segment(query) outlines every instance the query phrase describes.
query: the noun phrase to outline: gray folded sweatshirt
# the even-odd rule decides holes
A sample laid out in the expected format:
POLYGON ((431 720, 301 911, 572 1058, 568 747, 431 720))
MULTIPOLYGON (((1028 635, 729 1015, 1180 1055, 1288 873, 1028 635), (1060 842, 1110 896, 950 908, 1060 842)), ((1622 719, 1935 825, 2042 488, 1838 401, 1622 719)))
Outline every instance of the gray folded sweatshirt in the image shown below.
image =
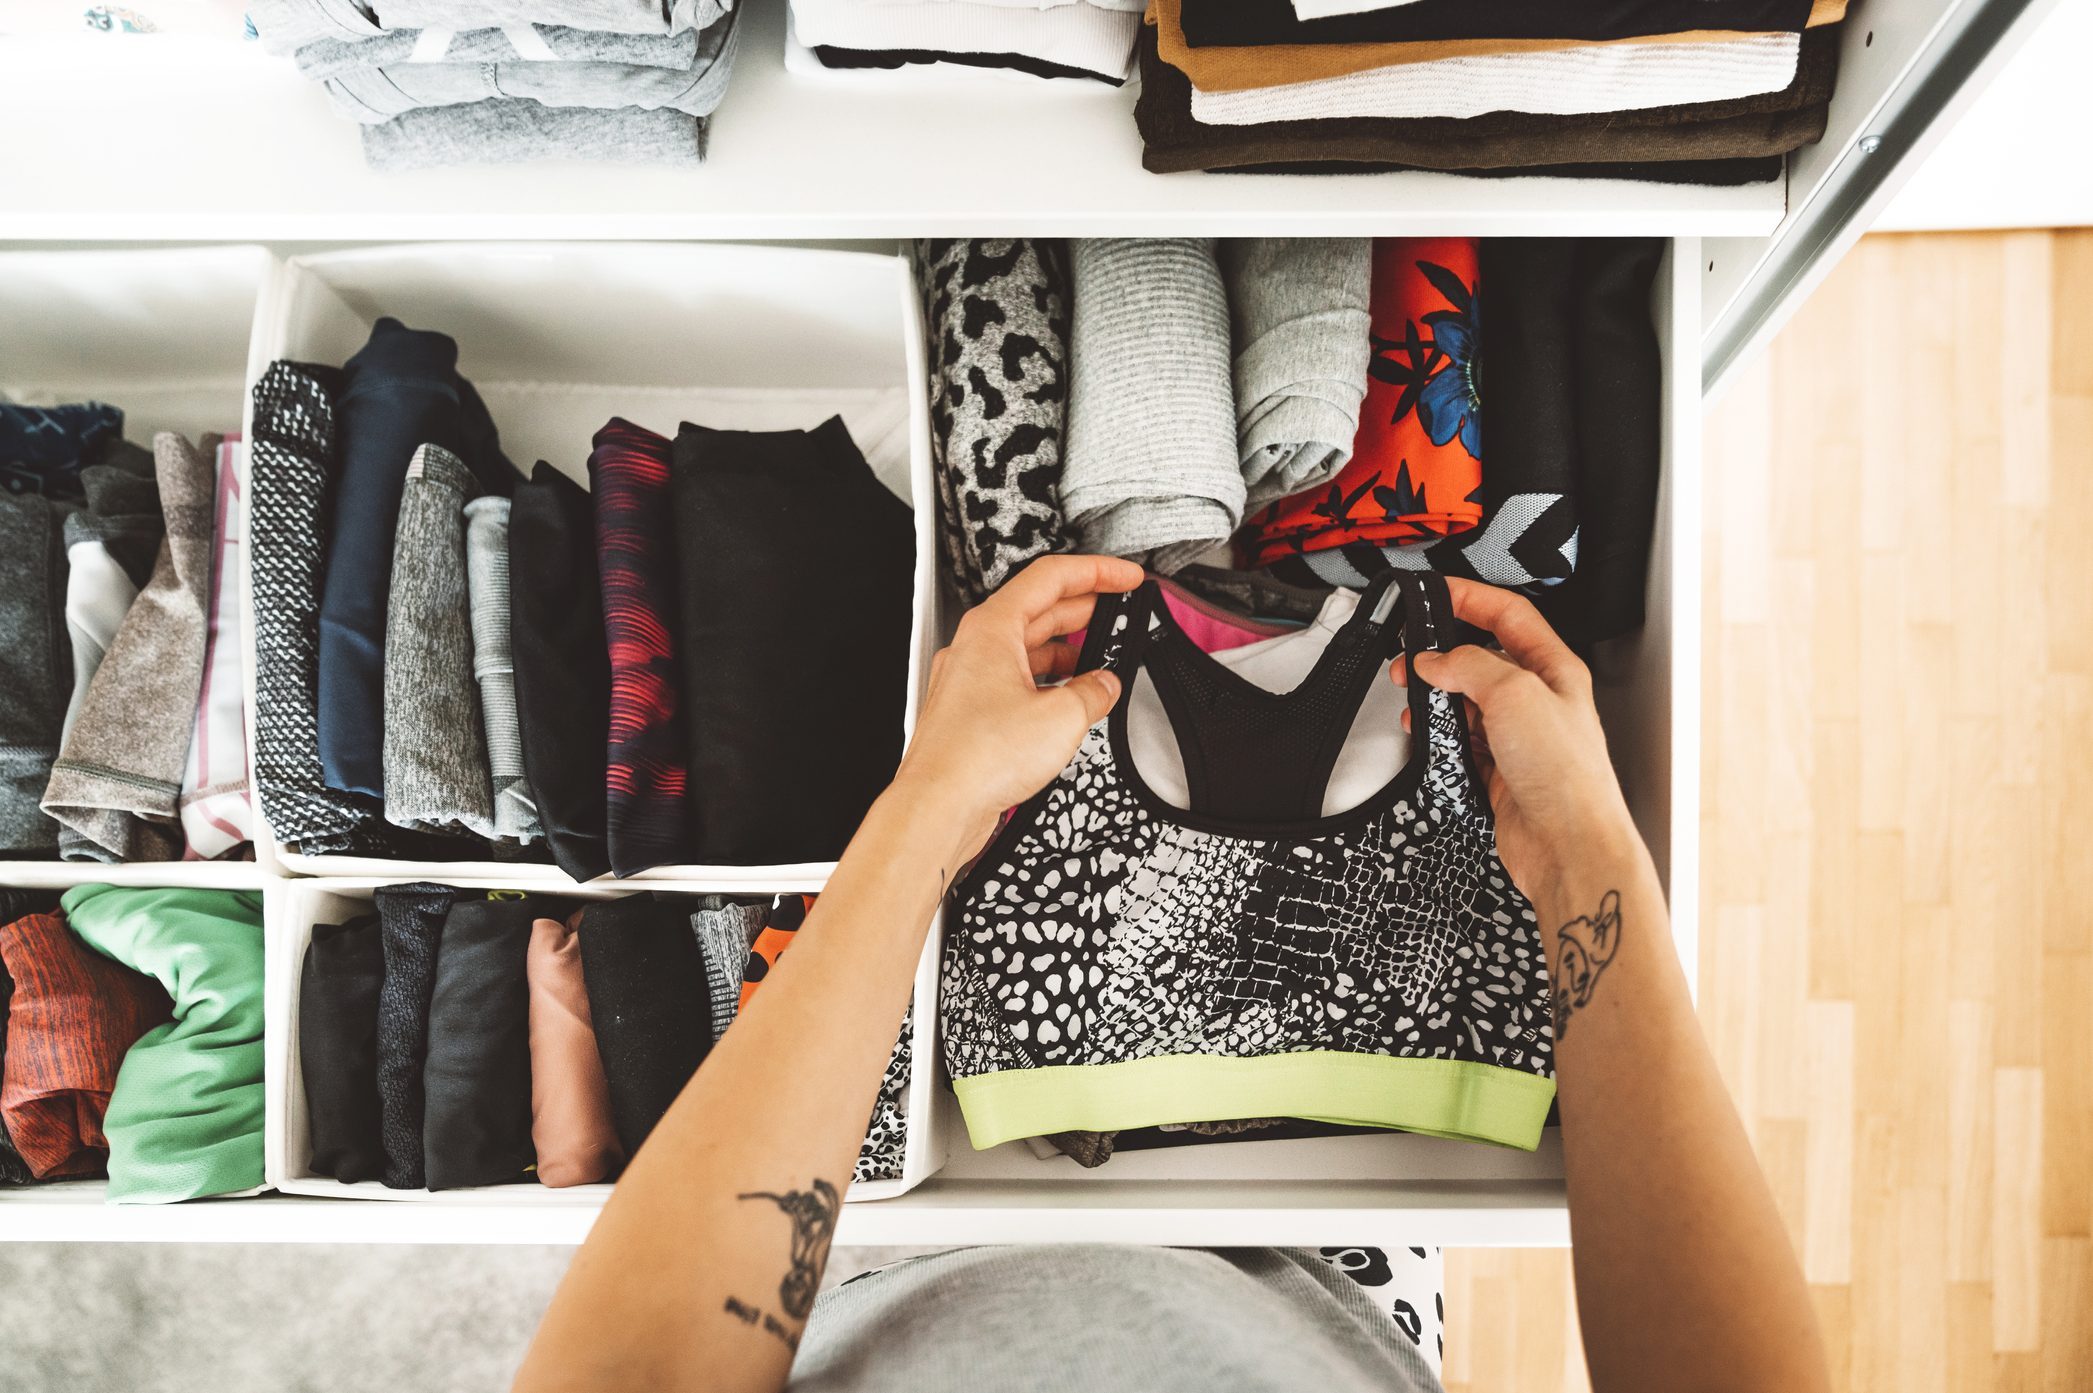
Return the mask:
POLYGON ((1244 238, 1222 243, 1222 262, 1232 320, 1235 394, 1240 458, 1249 511, 1330 480, 1351 459, 1370 364, 1369 315, 1371 240, 1364 238, 1244 238))
POLYGON ((67 572, 64 526, 76 506, 41 495, 0 493, 0 855, 51 857, 58 850, 58 825, 42 811, 41 800, 57 753, 71 685, 70 643, 63 617, 67 572))
POLYGON ((132 602, 89 687, 44 792, 44 811, 85 840, 65 849, 75 859, 125 861, 178 859, 182 850, 177 807, 201 686, 206 641, 217 436, 206 436, 198 447, 172 431, 154 438, 156 477, 166 532, 151 577, 132 602))
POLYGON ((703 161, 705 121, 674 110, 624 107, 609 110, 549 107, 537 101, 502 99, 408 110, 380 124, 361 128, 366 163, 376 170, 397 171, 468 164, 503 164, 555 159, 696 166, 703 161))
MULTIPOLYGON (((410 63, 505 63, 533 61, 592 62, 690 71, 696 64, 700 50, 700 32, 691 29, 674 34, 625 34, 540 24, 526 30, 494 28, 439 33, 426 40, 420 30, 395 29, 361 40, 323 39, 301 46, 294 55, 300 74, 319 82, 359 69, 385 69, 410 63)), ((712 35, 718 26, 711 26, 704 33, 712 35)))
POLYGON ((1245 487, 1239 464, 1231 368, 1229 312, 1213 238, 1095 238, 1072 242, 1073 315, 1069 355, 1071 376, 1061 493, 1063 507, 1085 551, 1131 557, 1167 574, 1231 535, 1244 514, 1245 487))
POLYGON ((309 43, 324 40, 354 41, 378 36, 389 31, 430 29, 464 31, 545 25, 647 35, 667 35, 706 27, 731 9, 731 0, 249 0, 245 13, 268 53, 286 55, 309 43))
POLYGON ((511 500, 481 496, 466 505, 466 564, 473 647, 473 670, 478 683, 494 803, 494 834, 502 839, 528 843, 543 835, 543 827, 526 782, 512 651, 509 555, 511 500))
POLYGON ((474 678, 463 508, 474 486, 473 474, 457 456, 436 445, 418 448, 406 473, 396 528, 386 629, 382 753, 386 819, 396 826, 442 832, 465 831, 484 838, 495 835, 493 799, 479 697, 474 678))
MULTIPOLYGON (((492 99, 531 99, 551 107, 668 109, 699 118, 711 114, 726 96, 738 27, 732 14, 703 31, 700 46, 692 61, 680 68, 601 61, 397 61, 381 66, 346 66, 324 80, 337 111, 359 122, 373 125, 415 108, 450 106, 492 99)), ((369 46, 328 45, 332 48, 369 46)))

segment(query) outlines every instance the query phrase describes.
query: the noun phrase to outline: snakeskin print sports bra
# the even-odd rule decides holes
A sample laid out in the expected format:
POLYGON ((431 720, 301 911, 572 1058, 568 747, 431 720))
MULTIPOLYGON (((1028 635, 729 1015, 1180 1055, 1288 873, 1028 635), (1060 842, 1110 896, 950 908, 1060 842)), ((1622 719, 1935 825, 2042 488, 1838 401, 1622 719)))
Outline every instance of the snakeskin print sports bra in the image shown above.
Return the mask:
POLYGON ((1533 913, 1502 868, 1457 699, 1411 679, 1411 760, 1386 787, 1358 807, 1323 815, 1323 786, 1364 692, 1399 646, 1389 600, 1401 598, 1400 640, 1410 653, 1449 646, 1454 618, 1442 577, 1401 572, 1381 578, 1294 692, 1264 693, 1198 651, 1176 627, 1155 585, 1100 601, 1080 665, 1118 671, 1124 695, 1053 782, 1016 812, 956 889, 943 952, 940 1021, 945 1062, 976 1148, 1030 1136, 1274 1116, 1414 1131, 1532 1149, 1554 1096, 1546 966, 1533 913), (1184 755, 1194 810, 1173 808, 1143 784, 1126 751, 1127 696, 1144 667, 1162 696, 1184 755))

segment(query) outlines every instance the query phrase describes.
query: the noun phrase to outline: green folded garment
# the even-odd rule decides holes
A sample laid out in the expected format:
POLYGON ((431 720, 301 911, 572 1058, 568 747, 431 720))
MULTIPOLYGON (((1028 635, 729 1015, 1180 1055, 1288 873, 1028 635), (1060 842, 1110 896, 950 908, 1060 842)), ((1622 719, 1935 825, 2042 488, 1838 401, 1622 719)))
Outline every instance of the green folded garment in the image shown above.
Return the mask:
POLYGON ((108 1198, 114 1202, 159 1203, 245 1191, 263 1184, 263 966, 262 897, 257 893, 188 889, 128 889, 91 884, 66 891, 61 903, 69 926, 82 941, 112 960, 159 980, 174 1000, 174 1019, 141 1036, 123 1058, 104 1122, 110 1148, 108 1198))

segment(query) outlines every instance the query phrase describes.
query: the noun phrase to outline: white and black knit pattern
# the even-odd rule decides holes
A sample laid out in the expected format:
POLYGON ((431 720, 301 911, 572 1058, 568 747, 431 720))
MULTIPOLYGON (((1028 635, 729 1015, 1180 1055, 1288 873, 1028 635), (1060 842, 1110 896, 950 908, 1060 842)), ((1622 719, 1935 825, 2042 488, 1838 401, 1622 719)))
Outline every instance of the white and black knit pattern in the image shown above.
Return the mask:
POLYGON ((899 1037, 882 1080, 872 1117, 852 1172, 854 1183, 896 1179, 903 1175, 907 1137, 907 1094, 910 1086, 912 1062, 913 1006, 904 1015, 899 1037))
POLYGON ((255 708, 254 775, 264 815, 275 839, 313 853, 353 851, 386 854, 394 850, 374 803, 325 786, 318 750, 318 610, 335 462, 334 369, 279 360, 271 364, 253 388, 254 437, 250 443, 250 529, 247 543, 254 614, 255 708))
MULTIPOLYGON (((1174 1055, 1264 1056, 1311 1050, 1470 1061, 1550 1077, 1553 1049, 1545 963, 1533 912, 1497 860, 1491 811, 1476 785, 1457 703, 1447 694, 1420 688, 1427 744, 1421 776, 1382 806, 1330 829, 1267 838, 1210 831, 1163 816, 1127 782, 1106 721, 1092 728, 1061 776, 1019 814, 962 887, 947 944, 940 1021, 946 1067, 955 1079, 1016 1067, 1103 1064, 1174 1055)), ((1405 581, 1409 632, 1430 635, 1449 624, 1443 583, 1405 581)), ((1129 683, 1140 657, 1127 661, 1123 610, 1102 655, 1129 683)))
POLYGON ((921 239, 913 245, 913 265, 924 308, 931 394, 931 436, 939 498, 938 527, 950 574, 968 603, 977 602, 1037 555, 1069 549, 1059 494, 1068 375, 1069 286, 1062 247, 1034 239, 921 239))

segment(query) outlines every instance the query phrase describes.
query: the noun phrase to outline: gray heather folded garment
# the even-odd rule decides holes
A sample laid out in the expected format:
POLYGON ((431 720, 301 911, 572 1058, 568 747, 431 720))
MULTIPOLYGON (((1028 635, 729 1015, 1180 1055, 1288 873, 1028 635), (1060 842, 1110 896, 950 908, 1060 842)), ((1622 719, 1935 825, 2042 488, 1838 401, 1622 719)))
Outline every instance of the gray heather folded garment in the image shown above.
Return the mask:
POLYGON ((377 170, 397 171, 468 164, 503 164, 555 159, 696 166, 703 162, 704 120, 673 110, 626 107, 607 110, 549 107, 532 100, 503 99, 410 110, 380 124, 361 128, 366 164, 377 170))
POLYGON ((1368 377, 1371 241, 1365 238, 1244 238, 1223 242, 1222 261, 1233 326, 1234 386, 1240 459, 1249 511, 1329 480, 1350 460, 1368 377))
POLYGON ((67 574, 64 526, 75 505, 37 494, 0 493, 0 856, 50 856, 58 849, 58 826, 42 811, 41 801, 58 748, 71 685, 70 645, 63 616, 67 574))
POLYGON ((457 31, 552 26, 643 35, 668 35, 706 27, 730 10, 730 0, 385 0, 376 6, 356 0, 248 0, 246 15, 268 53, 284 56, 309 43, 326 40, 351 41, 372 38, 391 31, 433 29, 457 31))
POLYGON ((473 647, 473 670, 478 683, 494 802, 494 829, 498 838, 528 843, 544 833, 525 778, 512 649, 509 555, 511 502, 508 498, 479 497, 466 505, 466 564, 473 647))
MULTIPOLYGON (((298 48, 294 57, 300 74, 317 82, 355 70, 388 68, 413 62, 438 64, 546 61, 607 63, 688 71, 696 65, 701 47, 699 31, 691 30, 666 35, 617 33, 539 24, 526 29, 478 29, 447 33, 425 41, 422 31, 399 29, 361 40, 321 39, 298 48)), ((704 33, 713 35, 718 26, 710 26, 704 33)))
POLYGON ((759 904, 744 905, 722 900, 717 908, 702 908, 691 914, 691 923, 701 951, 707 983, 713 1039, 716 1044, 737 1014, 743 973, 751 945, 765 918, 765 908, 759 904))
POLYGON ((494 836, 493 802, 479 696, 474 679, 463 509, 475 480, 458 456, 434 444, 417 449, 405 477, 396 530, 386 628, 382 757, 386 820, 397 826, 443 832, 461 829, 482 837, 494 836))
POLYGON ((415 108, 447 106, 493 99, 531 99, 552 107, 669 109, 699 118, 713 113, 727 93, 738 28, 733 14, 705 30, 697 56, 682 68, 595 61, 401 61, 381 67, 348 67, 324 81, 337 110, 360 123, 375 124, 415 108))
POLYGON ((44 793, 44 810, 83 840, 63 846, 70 858, 116 861, 171 860, 181 855, 178 802, 201 689, 206 641, 218 436, 206 436, 198 447, 171 431, 154 437, 156 480, 166 531, 150 579, 133 600, 89 686, 44 793))
POLYGON ((1229 311, 1212 238, 1078 239, 1072 242, 1073 316, 1070 348, 1071 380, 1061 493, 1063 506, 1086 551, 1131 557, 1167 574, 1230 536, 1244 516, 1245 486, 1239 465, 1231 366, 1229 311))

